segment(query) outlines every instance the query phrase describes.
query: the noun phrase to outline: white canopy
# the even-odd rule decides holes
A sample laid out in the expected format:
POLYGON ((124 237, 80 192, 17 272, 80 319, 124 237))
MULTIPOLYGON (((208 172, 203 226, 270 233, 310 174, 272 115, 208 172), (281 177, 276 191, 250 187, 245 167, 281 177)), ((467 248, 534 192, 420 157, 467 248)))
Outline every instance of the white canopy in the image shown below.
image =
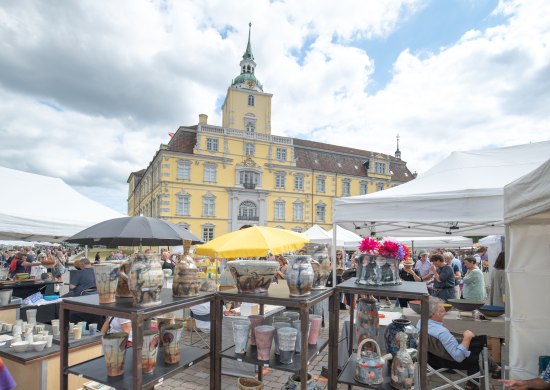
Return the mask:
POLYGON ((410 182, 382 191, 360 196, 338 198, 334 200, 333 222, 366 236, 374 232, 378 236, 438 236, 446 234, 477 235, 504 234, 503 213, 503 187, 541 165, 550 155, 550 141, 496 149, 467 152, 454 152, 440 163, 410 182))
MULTIPOLYGON (((336 247, 341 247, 347 249, 352 249, 356 250, 363 239, 362 237, 357 234, 345 229, 341 226, 337 226, 336 233, 336 247)), ((333 228, 327 232, 333 238, 333 228)))
POLYGON ((448 236, 434 237, 399 237, 395 238, 397 241, 410 247, 419 248, 453 248, 468 247, 473 245, 473 239, 461 236, 448 236))
POLYGON ((332 244, 332 235, 320 226, 318 225, 314 225, 303 233, 307 235, 311 242, 319 244, 332 244))
POLYGON ((47 177, 16 170, 0 167, 0 183, 4 183, 4 187, 0 194, 0 240, 54 241, 61 241, 90 226, 102 221, 123 216, 123 215, 82 195, 58 178, 47 177))
POLYGON ((538 374, 538 356, 550 354, 550 301, 548 297, 550 289, 550 253, 549 249, 550 235, 550 159, 537 169, 504 187, 504 218, 506 225, 506 259, 507 291, 506 314, 508 318, 507 338, 509 347, 509 363, 512 378, 526 379, 531 378, 538 374))

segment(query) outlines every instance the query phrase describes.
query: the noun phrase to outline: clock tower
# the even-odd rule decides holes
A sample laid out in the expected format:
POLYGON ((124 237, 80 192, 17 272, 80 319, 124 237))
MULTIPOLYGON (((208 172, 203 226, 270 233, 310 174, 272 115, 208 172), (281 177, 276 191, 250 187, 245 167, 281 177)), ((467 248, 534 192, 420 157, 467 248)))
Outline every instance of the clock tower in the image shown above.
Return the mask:
POLYGON ((249 30, 247 46, 240 62, 240 73, 232 82, 227 92, 225 100, 222 106, 222 127, 244 130, 248 133, 254 133, 271 134, 271 102, 272 94, 263 93, 263 86, 255 76, 256 63, 252 52, 251 43, 251 23, 249 23, 249 30))

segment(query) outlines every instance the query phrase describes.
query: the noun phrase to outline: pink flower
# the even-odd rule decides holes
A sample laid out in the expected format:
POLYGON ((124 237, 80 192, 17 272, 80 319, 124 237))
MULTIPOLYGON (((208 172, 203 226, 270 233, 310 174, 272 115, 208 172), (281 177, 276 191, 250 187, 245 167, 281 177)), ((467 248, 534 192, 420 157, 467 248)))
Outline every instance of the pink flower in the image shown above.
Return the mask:
POLYGON ((384 240, 380 245, 379 249, 378 250, 379 254, 385 257, 393 258, 397 258, 400 246, 401 245, 397 242, 389 240, 384 240))
POLYGON ((362 241, 359 246, 359 251, 366 253, 372 253, 379 249, 380 244, 378 241, 370 237, 365 237, 362 241))

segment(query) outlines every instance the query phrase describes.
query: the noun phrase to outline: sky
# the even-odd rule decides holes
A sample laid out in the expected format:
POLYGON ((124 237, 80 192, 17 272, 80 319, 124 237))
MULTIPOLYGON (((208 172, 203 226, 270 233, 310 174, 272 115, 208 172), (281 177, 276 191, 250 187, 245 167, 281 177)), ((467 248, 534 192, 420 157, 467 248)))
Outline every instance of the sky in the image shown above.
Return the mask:
POLYGON ((148 0, 82 0, 78 1, 2 0, 0 4, 0 166, 61 178, 81 193, 126 214, 129 173, 146 168, 157 150, 179 126, 197 125, 199 114, 208 114, 208 123, 221 126, 221 105, 232 80, 240 73, 239 64, 246 47, 250 22, 252 50, 257 64, 255 73, 267 93, 272 93, 272 134, 364 149, 394 155, 398 133, 402 157, 411 171, 421 174, 456 150, 476 150, 550 140, 550 2, 545 0, 339 0, 271 0, 148 0))

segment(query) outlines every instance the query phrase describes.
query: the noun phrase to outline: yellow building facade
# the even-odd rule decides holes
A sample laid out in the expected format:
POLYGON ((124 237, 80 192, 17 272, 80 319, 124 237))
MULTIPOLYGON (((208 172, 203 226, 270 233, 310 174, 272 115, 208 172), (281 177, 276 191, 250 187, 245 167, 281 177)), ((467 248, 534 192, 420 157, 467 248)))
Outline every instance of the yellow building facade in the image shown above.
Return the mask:
POLYGON ((207 115, 201 114, 197 125, 179 127, 167 145, 161 145, 147 168, 130 174, 128 181, 128 215, 152 216, 182 225, 206 241, 246 225, 260 225, 303 231, 316 224, 330 230, 332 202, 335 197, 359 195, 381 190, 412 180, 413 176, 400 156, 399 145, 394 156, 363 150, 274 135, 271 132, 271 108, 272 94, 266 93, 255 75, 256 64, 252 52, 249 33, 248 43, 240 65, 241 72, 230 84, 222 108, 222 126, 209 125, 207 115))

